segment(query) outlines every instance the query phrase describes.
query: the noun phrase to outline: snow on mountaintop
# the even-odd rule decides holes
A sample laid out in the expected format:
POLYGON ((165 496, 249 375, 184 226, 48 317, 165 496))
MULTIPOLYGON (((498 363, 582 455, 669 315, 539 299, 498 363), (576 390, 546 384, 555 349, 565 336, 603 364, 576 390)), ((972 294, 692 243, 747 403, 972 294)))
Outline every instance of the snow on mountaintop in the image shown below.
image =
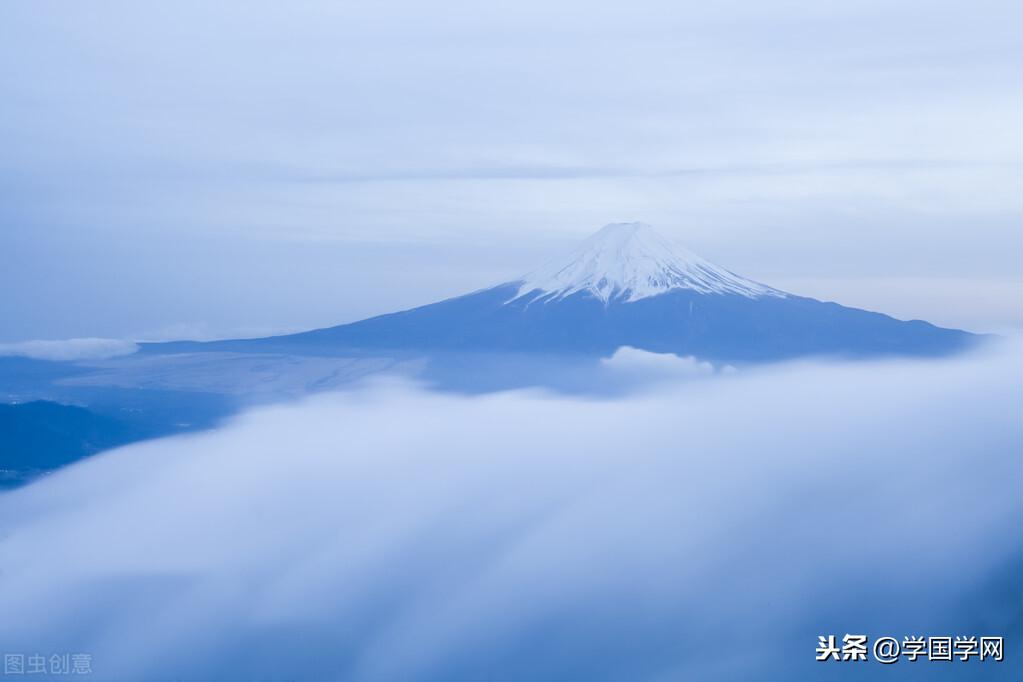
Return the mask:
POLYGON ((606 303, 615 300, 634 301, 678 289, 686 289, 708 294, 737 294, 751 298, 786 295, 782 292, 739 276, 709 262, 693 253, 670 242, 648 225, 636 222, 608 224, 585 241, 566 259, 551 263, 523 277, 515 300, 535 292, 532 300, 557 300, 579 292, 587 292, 606 303))

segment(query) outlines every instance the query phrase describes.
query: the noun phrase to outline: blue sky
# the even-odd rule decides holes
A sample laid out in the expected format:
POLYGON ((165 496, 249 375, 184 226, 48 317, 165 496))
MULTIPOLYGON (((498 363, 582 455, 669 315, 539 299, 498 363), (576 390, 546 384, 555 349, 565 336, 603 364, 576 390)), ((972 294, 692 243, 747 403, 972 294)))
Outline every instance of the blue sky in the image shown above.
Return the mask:
POLYGON ((0 263, 0 341, 87 336, 147 338, 226 336, 325 325, 422 303, 516 276, 607 222, 642 219, 724 266, 788 290, 980 331, 1023 328, 1023 229, 1023 157, 1020 8, 1015 2, 857 2, 842 7, 810 2, 633 3, 527 2, 509 3, 182 2, 159 9, 128 2, 4 4, 0 11, 0 263))

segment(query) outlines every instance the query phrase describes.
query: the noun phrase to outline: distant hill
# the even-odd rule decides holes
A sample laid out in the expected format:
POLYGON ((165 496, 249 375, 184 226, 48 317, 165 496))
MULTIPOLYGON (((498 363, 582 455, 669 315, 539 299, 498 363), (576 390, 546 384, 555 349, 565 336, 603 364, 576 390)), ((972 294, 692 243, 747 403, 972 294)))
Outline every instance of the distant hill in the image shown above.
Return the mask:
POLYGON ((140 436, 135 429, 121 421, 94 413, 87 408, 47 401, 34 401, 24 403, 0 404, 0 466, 0 484, 6 487, 18 483, 29 476, 65 465, 90 454, 135 440, 140 436))

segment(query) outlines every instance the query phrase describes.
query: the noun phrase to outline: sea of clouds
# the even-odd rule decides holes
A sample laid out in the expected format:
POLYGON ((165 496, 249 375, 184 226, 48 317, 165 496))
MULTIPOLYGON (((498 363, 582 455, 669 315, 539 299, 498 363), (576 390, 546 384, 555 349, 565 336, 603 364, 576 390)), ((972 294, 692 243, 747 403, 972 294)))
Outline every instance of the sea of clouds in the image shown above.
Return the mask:
POLYGON ((525 390, 470 396, 433 392, 399 379, 247 413, 217 431, 136 444, 97 456, 0 498, 0 641, 9 653, 89 652, 96 680, 653 680, 1018 679, 1021 665, 1011 648, 1020 635, 1023 407, 1023 351, 1007 345, 949 361, 808 363, 722 373, 688 360, 649 358, 628 350, 610 363, 613 370, 666 378, 609 398, 525 390), (817 635, 859 632, 872 635, 1006 635, 1007 661, 940 664, 815 663, 817 635))

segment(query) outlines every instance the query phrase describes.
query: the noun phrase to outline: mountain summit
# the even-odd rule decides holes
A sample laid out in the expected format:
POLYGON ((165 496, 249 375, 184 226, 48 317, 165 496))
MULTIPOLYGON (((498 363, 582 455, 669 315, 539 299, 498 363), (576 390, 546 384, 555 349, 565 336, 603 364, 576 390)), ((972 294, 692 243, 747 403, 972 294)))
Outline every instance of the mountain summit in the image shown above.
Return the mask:
POLYGON ((630 302, 680 289, 707 294, 733 294, 754 298, 765 296, 784 296, 784 293, 730 272, 669 241, 644 222, 608 224, 581 244, 567 259, 554 261, 523 277, 516 299, 525 297, 532 301, 549 301, 562 299, 577 293, 585 292, 606 303, 615 300, 630 302))
POLYGON ((520 353, 554 356, 607 356, 624 346, 734 363, 771 361, 810 356, 870 357, 891 355, 930 356, 951 353, 966 348, 979 337, 957 330, 943 329, 922 321, 902 321, 884 315, 790 294, 737 275, 675 245, 641 222, 608 224, 569 254, 519 279, 448 300, 355 323, 284 336, 234 341, 146 345, 146 352, 221 350, 322 356, 399 352, 464 358, 466 354, 520 353))

